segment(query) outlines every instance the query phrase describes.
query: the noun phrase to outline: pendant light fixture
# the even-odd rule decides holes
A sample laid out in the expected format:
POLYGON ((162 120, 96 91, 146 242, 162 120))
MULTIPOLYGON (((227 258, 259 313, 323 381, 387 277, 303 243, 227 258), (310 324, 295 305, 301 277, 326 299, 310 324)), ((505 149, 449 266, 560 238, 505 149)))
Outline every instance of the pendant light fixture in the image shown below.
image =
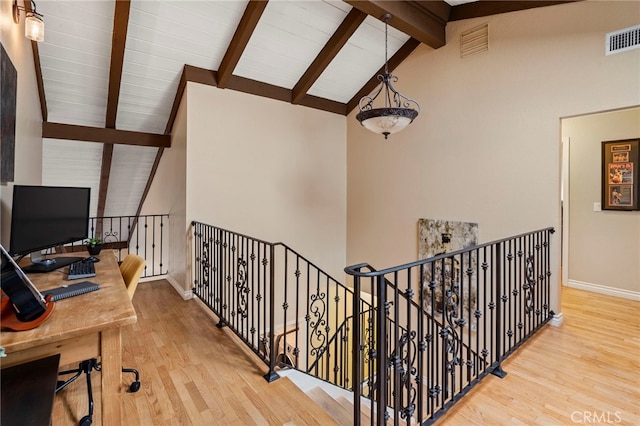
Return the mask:
POLYGON ((17 0, 14 0, 12 10, 14 23, 19 24, 20 10, 24 11, 26 16, 25 21, 25 37, 31 40, 38 42, 44 41, 44 28, 43 15, 36 11, 36 5, 33 0, 29 0, 32 6, 31 11, 22 6, 18 6, 17 0))
POLYGON ((385 56, 384 73, 377 76, 381 83, 375 90, 368 95, 364 96, 359 102, 359 107, 360 111, 356 117, 362 126, 375 133, 382 134, 387 138, 391 134, 399 132, 405 128, 418 116, 419 110, 419 106, 416 101, 403 95, 396 90, 392 83, 398 81, 397 77, 389 73, 388 68, 388 23, 391 18, 391 14, 385 14, 382 18, 385 24, 385 56), (374 107, 374 102, 380 95, 384 100, 384 105, 379 107, 374 107))

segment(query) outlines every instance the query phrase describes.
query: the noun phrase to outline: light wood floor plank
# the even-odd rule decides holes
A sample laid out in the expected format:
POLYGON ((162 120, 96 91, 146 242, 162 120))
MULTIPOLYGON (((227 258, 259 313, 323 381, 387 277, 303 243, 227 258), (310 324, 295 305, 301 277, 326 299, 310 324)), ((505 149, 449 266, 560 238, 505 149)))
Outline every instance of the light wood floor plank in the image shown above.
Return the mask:
MULTIPOLYGON (((285 377, 268 384, 262 376, 267 368, 226 329, 217 329, 213 317, 195 300, 183 301, 165 280, 140 284, 133 302, 138 314, 138 322, 123 329, 123 365, 140 369, 143 387, 137 394, 124 394, 125 425, 330 425, 337 423, 285 377)), ((557 327, 547 326, 502 364, 508 375, 503 380, 490 375, 438 421, 437 425, 545 425, 605 424, 607 414, 612 425, 640 425, 640 303, 566 288, 563 292, 564 325, 557 327), (584 421, 587 415, 591 416, 591 422, 584 421)), ((86 412, 86 387, 83 377, 55 398, 53 426, 74 425, 86 412)), ((97 411, 93 425, 101 425, 99 373, 94 374, 94 395, 97 411)))

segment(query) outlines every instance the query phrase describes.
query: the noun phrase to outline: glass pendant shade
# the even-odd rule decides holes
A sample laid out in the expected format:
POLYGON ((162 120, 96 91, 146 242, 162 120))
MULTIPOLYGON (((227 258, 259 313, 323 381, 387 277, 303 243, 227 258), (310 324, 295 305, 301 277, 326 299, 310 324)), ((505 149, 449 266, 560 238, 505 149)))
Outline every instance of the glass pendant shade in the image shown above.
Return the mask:
POLYGON ((44 41, 44 22, 37 16, 33 14, 27 13, 25 21, 25 37, 31 40, 38 42, 44 41))
POLYGON ((366 129, 378 134, 383 134, 387 139, 390 134, 399 132, 408 126, 418 114, 417 110, 406 108, 378 108, 360 112, 356 117, 366 129))

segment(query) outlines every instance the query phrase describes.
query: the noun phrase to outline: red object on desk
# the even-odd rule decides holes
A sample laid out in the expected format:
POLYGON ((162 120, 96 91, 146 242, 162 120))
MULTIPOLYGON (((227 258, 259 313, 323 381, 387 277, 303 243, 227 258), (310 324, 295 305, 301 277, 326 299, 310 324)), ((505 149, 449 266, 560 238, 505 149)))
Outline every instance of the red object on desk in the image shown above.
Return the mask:
POLYGON ((14 331, 21 331, 34 329, 46 321, 50 317, 53 312, 56 304, 51 300, 52 296, 48 296, 46 299, 46 310, 41 316, 31 321, 26 322, 20 321, 17 317, 15 309, 8 296, 3 293, 1 298, 0 311, 0 326, 4 329, 8 329, 14 331))

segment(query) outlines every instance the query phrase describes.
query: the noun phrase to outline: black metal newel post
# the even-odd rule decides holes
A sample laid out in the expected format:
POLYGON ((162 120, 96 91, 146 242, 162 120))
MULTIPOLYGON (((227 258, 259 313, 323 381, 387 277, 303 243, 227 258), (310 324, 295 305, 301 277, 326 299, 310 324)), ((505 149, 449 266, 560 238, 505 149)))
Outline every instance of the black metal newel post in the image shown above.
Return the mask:
POLYGON ((386 425, 387 389, 387 382, 388 378, 387 369, 387 353, 386 349, 387 341, 387 331, 386 327, 387 317, 387 310, 386 289, 385 280, 383 275, 377 276, 378 296, 378 311, 375 349, 376 347, 376 375, 377 411, 376 416, 378 425, 386 425))
MULTIPOLYGON (((223 247, 224 236, 222 232, 215 229, 211 229, 207 236, 210 250, 209 258, 214 259, 215 248, 217 248, 218 257, 216 265, 217 285, 212 287, 215 293, 216 287, 218 292, 217 296, 220 300, 219 307, 220 310, 219 321, 216 327, 221 328, 227 326, 227 320, 224 306, 228 303, 225 291, 225 281, 224 277, 227 254, 223 247)), ((209 274, 213 277, 215 274, 209 274)), ((214 295, 215 300, 216 295, 214 295)))
POLYGON ((492 370, 491 374, 501 378, 503 378, 508 374, 501 368, 501 363, 502 353, 500 349, 502 344, 502 337, 503 327, 501 315, 502 315, 502 297, 503 293, 502 282, 503 282, 502 278, 503 271, 501 243, 496 245, 496 265, 495 263, 496 271, 495 275, 496 299, 496 314, 495 319, 496 329, 495 333, 496 337, 495 346, 495 352, 496 360, 498 363, 496 367, 492 370))
POLYGON ((353 400, 354 426, 361 426, 361 386, 362 382, 361 359, 361 351, 364 346, 362 342, 361 329, 361 320, 360 303, 361 285, 360 276, 354 276, 353 312, 352 357, 352 386, 354 395, 353 400))

